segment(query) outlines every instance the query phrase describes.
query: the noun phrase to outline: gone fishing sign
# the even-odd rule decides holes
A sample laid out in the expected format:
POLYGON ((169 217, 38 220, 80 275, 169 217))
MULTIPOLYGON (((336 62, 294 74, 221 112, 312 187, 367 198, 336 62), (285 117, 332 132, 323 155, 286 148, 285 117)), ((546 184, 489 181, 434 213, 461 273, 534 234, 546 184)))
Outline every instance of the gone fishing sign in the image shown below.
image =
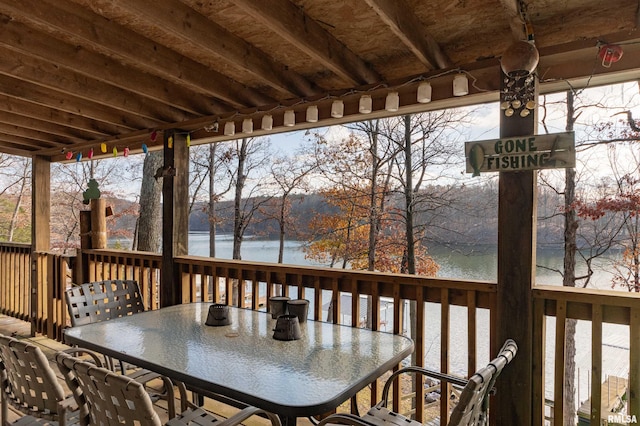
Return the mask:
POLYGON ((526 136, 470 142, 465 142, 466 171, 474 176, 479 176, 481 172, 519 171, 528 170, 575 167, 575 138, 573 132, 526 136))

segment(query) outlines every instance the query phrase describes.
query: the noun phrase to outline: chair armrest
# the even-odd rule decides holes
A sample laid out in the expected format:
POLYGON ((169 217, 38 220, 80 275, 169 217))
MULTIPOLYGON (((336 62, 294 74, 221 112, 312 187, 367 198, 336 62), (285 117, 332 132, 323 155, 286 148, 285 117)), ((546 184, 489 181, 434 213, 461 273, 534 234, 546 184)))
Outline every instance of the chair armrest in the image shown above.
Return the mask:
POLYGON ((92 359, 95 364, 99 367, 103 367, 104 364, 101 358, 105 358, 105 356, 94 351, 88 349, 77 347, 72 347, 61 351, 75 357, 79 357, 82 355, 89 355, 92 359))
POLYGON ((348 413, 336 413, 328 416, 321 420, 318 424, 318 426, 322 426, 332 424, 344 424, 358 426, 373 426, 371 423, 367 422, 360 417, 356 415, 348 413))
POLYGON ((415 366, 409 366, 396 371, 389 378, 386 382, 383 389, 381 403, 380 401, 380 406, 386 406, 388 401, 388 396, 390 388, 393 383, 400 375, 408 373, 419 374, 424 376, 433 378, 463 387, 468 383, 469 380, 448 374, 415 366))

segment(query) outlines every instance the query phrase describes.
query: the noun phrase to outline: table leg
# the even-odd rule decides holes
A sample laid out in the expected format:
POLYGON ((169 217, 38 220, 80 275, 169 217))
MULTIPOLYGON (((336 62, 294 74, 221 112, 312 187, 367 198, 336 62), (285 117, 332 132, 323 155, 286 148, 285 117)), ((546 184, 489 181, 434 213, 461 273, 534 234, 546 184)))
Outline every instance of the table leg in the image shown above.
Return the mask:
POLYGON ((281 415, 279 416, 282 423, 282 426, 296 426, 297 422, 297 417, 287 416, 283 416, 281 415))

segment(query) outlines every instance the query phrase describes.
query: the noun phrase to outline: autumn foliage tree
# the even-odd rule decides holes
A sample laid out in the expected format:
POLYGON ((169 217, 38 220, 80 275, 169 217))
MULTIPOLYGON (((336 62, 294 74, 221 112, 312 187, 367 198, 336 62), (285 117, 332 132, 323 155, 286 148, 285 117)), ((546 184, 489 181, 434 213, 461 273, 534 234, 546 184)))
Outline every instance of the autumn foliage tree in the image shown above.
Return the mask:
POLYGON ((579 217, 596 221, 613 215, 618 217, 616 222, 620 224, 617 228, 619 232, 618 244, 622 247, 622 255, 614 264, 614 275, 611 286, 618 286, 634 292, 640 292, 640 177, 629 174, 625 174, 617 180, 617 193, 604 196, 590 202, 578 199, 573 206, 579 217))

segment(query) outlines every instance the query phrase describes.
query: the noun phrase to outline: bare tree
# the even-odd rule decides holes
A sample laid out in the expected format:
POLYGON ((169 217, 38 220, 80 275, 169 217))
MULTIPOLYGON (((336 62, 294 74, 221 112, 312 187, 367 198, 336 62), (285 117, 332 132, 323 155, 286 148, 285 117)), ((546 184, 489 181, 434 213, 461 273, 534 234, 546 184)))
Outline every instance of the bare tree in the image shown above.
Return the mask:
POLYGON ((295 226, 290 217, 289 213, 291 206, 291 196, 298 191, 307 192, 309 189, 309 180, 312 173, 317 167, 317 163, 308 160, 306 153, 298 151, 297 155, 281 155, 273 157, 270 168, 270 173, 274 183, 275 191, 272 193, 274 196, 269 203, 264 206, 265 208, 261 210, 265 219, 272 219, 276 222, 278 229, 279 248, 278 251, 278 263, 283 263, 284 249, 285 239, 290 228, 295 226))
POLYGON ((2 226, 3 230, 8 241, 16 241, 16 234, 21 234, 17 239, 18 241, 27 242, 29 238, 27 230, 30 219, 29 214, 30 209, 28 205, 25 205, 25 199, 30 197, 31 165, 30 159, 0 154, 0 179, 2 182, 2 188, 0 194, 7 196, 7 203, 6 207, 10 209, 8 220, 3 220, 4 226, 2 226))
POLYGON ((253 219, 255 214, 270 198, 265 191, 269 186, 264 174, 270 158, 268 139, 243 138, 234 142, 233 153, 236 167, 233 173, 234 191, 234 208, 233 241, 232 258, 241 260, 241 245, 246 231, 253 219))

